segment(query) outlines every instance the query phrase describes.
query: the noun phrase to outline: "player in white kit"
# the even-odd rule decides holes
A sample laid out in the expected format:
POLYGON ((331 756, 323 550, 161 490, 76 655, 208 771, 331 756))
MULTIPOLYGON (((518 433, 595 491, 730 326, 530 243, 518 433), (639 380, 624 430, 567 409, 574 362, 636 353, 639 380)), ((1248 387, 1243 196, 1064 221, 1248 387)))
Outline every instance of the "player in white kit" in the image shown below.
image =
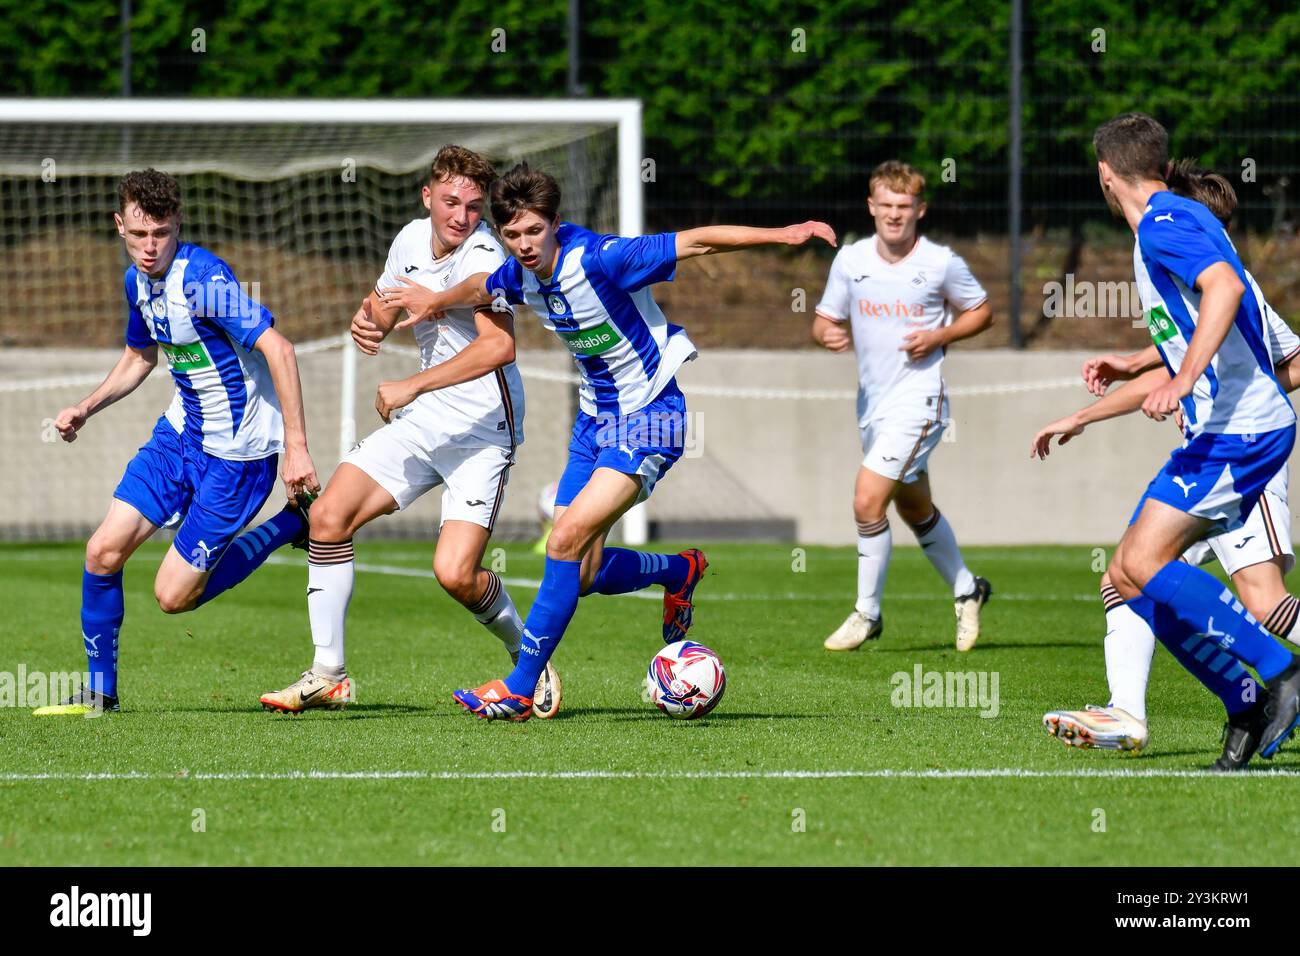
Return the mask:
POLYGON ((917 234, 917 223, 925 215, 924 177, 912 167, 892 159, 878 166, 870 177, 868 206, 876 227, 875 234, 843 248, 836 256, 813 325, 813 339, 835 353, 854 347, 859 367, 858 422, 865 456, 858 473, 853 500, 858 537, 858 596, 855 609, 823 645, 830 650, 852 650, 882 634, 881 598, 893 541, 886 510, 891 501, 953 593, 957 619, 956 650, 968 651, 978 639, 980 610, 991 594, 990 583, 968 571, 950 525, 933 504, 928 475, 928 458, 941 439, 950 415, 941 368, 946 346, 984 332, 992 321, 986 294, 961 257, 917 234))
MULTIPOLYGON (((440 585, 504 644, 513 661, 518 655, 523 623, 498 575, 480 565, 502 503, 509 470, 523 436, 524 395, 514 356, 513 310, 486 307, 449 309, 438 320, 414 326, 421 355, 420 372, 404 380, 380 383, 375 407, 386 424, 362 441, 347 455, 310 511, 308 606, 315 652, 313 666, 289 687, 260 698, 266 709, 293 712, 313 707, 340 708, 353 697, 344 659, 345 619, 354 581, 352 535, 375 517, 408 507, 430 489, 443 485, 441 523, 433 567, 440 585)), ((353 320, 354 339, 363 352, 376 354, 380 339, 394 328, 400 313, 428 294, 454 286, 468 276, 497 270, 506 257, 482 215, 486 194, 496 174, 488 160, 460 146, 445 146, 436 156, 421 195, 430 217, 413 220, 394 238, 383 274, 353 320), (364 327, 372 338, 356 335, 364 327)), ((539 680, 533 714, 547 719, 559 711, 561 686, 553 667, 539 680)))

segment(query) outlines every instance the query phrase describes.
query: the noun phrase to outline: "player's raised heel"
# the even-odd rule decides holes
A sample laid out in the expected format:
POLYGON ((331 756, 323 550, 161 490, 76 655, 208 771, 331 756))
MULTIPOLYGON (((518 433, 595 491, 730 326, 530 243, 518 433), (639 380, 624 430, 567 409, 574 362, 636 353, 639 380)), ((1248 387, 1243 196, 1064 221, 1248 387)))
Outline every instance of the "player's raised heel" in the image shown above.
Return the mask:
POLYGON ((107 712, 119 712, 121 708, 118 696, 105 695, 83 687, 61 703, 37 708, 32 712, 32 716, 93 716, 107 712))
POLYGON ((1144 748, 1149 740, 1147 724, 1120 708, 1087 705, 1084 711, 1052 711, 1044 715, 1043 723, 1048 733, 1066 745, 1081 748, 1116 749, 1136 752, 1144 748))
POLYGON ((970 594, 957 598, 954 605, 957 622, 956 639, 956 651, 965 652, 973 648, 980 635, 980 614, 982 607, 991 599, 992 589, 989 581, 981 577, 975 577, 975 585, 970 594))
POLYGON ((666 644, 671 644, 685 639, 693 621, 693 594, 704 574, 708 564, 704 554, 699 549, 688 549, 679 554, 689 562, 689 570, 685 581, 678 591, 670 593, 665 589, 664 608, 663 639, 666 644))
POLYGON ((471 713, 483 720, 509 720, 513 722, 525 722, 533 716, 533 700, 519 695, 512 694, 502 680, 494 680, 473 690, 457 689, 453 694, 453 698, 471 713))
POLYGON ((339 710, 355 700, 352 682, 345 674, 340 677, 319 674, 309 669, 295 682, 282 690, 261 695, 260 702, 266 711, 296 714, 308 709, 339 710))
POLYGON ((536 688, 532 706, 532 715, 539 719, 551 719, 560 711, 562 697, 562 683, 559 676, 552 663, 548 661, 546 667, 538 681, 536 688))
POLYGON ((868 640, 878 639, 883 632, 883 618, 873 619, 854 609, 836 631, 825 639, 823 646, 829 651, 848 651, 855 650, 868 640))

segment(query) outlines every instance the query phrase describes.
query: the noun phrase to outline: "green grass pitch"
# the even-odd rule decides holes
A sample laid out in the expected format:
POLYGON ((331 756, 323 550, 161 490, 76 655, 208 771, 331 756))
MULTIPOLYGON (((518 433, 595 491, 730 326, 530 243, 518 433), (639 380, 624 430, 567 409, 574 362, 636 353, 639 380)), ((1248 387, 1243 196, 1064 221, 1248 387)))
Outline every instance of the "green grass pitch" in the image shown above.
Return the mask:
MULTIPOLYGON (((966 656, 952 650, 953 612, 940 581, 916 548, 897 550, 886 590, 884 638, 867 650, 833 656, 820 645, 853 603, 855 571, 852 550, 728 544, 707 548, 712 568, 699 591, 693 637, 718 650, 730 676, 726 698, 712 717, 696 722, 672 721, 641 700, 641 677, 659 641, 660 603, 633 597, 585 598, 555 660, 565 682, 564 712, 554 721, 515 725, 475 721, 450 699, 450 690, 504 675, 508 665, 501 647, 427 577, 429 544, 360 539, 358 561, 390 571, 359 571, 350 615, 349 662, 359 701, 343 713, 264 714, 256 698, 295 679, 311 660, 302 553, 285 551, 238 588, 197 613, 168 617, 156 609, 150 588, 163 545, 149 545, 128 566, 121 685, 126 711, 97 718, 35 719, 26 708, 0 706, 0 864, 650 864, 1249 864, 1258 835, 1270 834, 1270 863, 1300 863, 1300 813, 1295 805, 1300 745, 1290 745, 1261 773, 1226 778, 1194 774, 1218 756, 1220 707, 1159 650, 1150 693, 1153 741, 1143 756, 1070 750, 1045 736, 1039 721, 1045 709, 1105 702, 1101 611, 1091 548, 968 549, 969 564, 995 583, 980 645, 966 656), (978 707, 900 707, 897 674, 913 675, 922 672, 975 671, 998 676, 998 714, 982 717, 978 707)), ((78 624, 81 548, 71 545, 0 546, 0 672, 83 670, 78 624)), ((507 547, 505 578, 537 581, 542 561, 523 547, 507 547)), ((523 611, 534 593, 517 583, 510 588, 523 611)))

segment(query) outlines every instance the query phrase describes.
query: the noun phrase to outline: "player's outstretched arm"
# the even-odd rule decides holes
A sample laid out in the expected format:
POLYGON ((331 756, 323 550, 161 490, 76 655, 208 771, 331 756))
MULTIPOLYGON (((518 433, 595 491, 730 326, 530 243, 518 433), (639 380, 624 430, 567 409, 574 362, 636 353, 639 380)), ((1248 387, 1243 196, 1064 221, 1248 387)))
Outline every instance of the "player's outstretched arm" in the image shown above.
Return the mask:
POLYGON ((1147 370, 1160 366, 1162 361, 1159 351, 1153 344, 1138 352, 1128 355, 1111 354, 1092 358, 1085 361, 1082 370, 1082 376, 1089 391, 1098 397, 1103 396, 1110 385, 1117 381, 1129 380, 1147 370))
POLYGON ((1162 367, 1150 370, 1088 406, 1070 415, 1049 424, 1037 433, 1031 444, 1031 458, 1045 459, 1049 455, 1052 437, 1060 436, 1058 444, 1063 445, 1082 433, 1087 425, 1131 413, 1141 408, 1148 395, 1157 388, 1167 384, 1170 380, 1167 370, 1162 367))
POLYGON ((157 365, 157 345, 141 349, 127 346, 116 364, 102 383, 88 396, 78 403, 61 410, 54 420, 54 424, 62 439, 67 442, 75 441, 78 430, 84 426, 88 418, 134 391, 148 376, 157 365))
POLYGON ((675 253, 678 260, 766 245, 802 245, 814 238, 820 238, 833 247, 837 244, 835 233, 828 224, 817 221, 809 221, 804 223, 780 228, 763 228, 723 225, 701 227, 675 233, 675 253))
POLYGON ((320 486, 307 445, 306 427, 299 372, 294 348, 291 342, 273 328, 268 328, 258 336, 253 348, 265 357, 283 416, 285 449, 280 470, 288 499, 292 501, 299 492, 320 492, 320 486))
POLYGON ((395 410, 405 406, 422 394, 479 378, 515 361, 515 340, 512 315, 508 312, 497 312, 489 307, 475 310, 477 337, 453 357, 404 380, 380 383, 377 391, 376 410, 386 424, 395 410))
POLYGON ((471 275, 456 285, 440 293, 428 289, 403 277, 398 278, 404 285, 394 288, 378 289, 379 294, 387 305, 404 309, 408 312, 408 317, 397 323, 395 327, 401 329, 429 320, 451 308, 476 307, 491 305, 495 297, 486 289, 489 272, 471 275))
POLYGON ((1170 382, 1153 391, 1143 405, 1143 413, 1158 419, 1175 411, 1181 399, 1189 395, 1230 331, 1246 288, 1231 265, 1223 260, 1204 268, 1196 279, 1195 286, 1201 293, 1199 317, 1178 373, 1170 382))

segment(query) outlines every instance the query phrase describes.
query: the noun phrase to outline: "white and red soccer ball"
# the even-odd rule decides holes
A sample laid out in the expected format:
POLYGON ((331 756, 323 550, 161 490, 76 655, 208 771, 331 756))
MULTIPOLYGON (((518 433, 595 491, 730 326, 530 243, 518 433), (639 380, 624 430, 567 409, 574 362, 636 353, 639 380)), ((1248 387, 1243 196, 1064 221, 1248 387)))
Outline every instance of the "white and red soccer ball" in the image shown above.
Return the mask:
POLYGON ((648 669, 646 683, 649 700, 670 716, 679 719, 693 719, 705 716, 722 700, 726 687, 726 675, 721 661, 714 651, 693 641, 680 641, 665 646, 655 654, 648 669))

